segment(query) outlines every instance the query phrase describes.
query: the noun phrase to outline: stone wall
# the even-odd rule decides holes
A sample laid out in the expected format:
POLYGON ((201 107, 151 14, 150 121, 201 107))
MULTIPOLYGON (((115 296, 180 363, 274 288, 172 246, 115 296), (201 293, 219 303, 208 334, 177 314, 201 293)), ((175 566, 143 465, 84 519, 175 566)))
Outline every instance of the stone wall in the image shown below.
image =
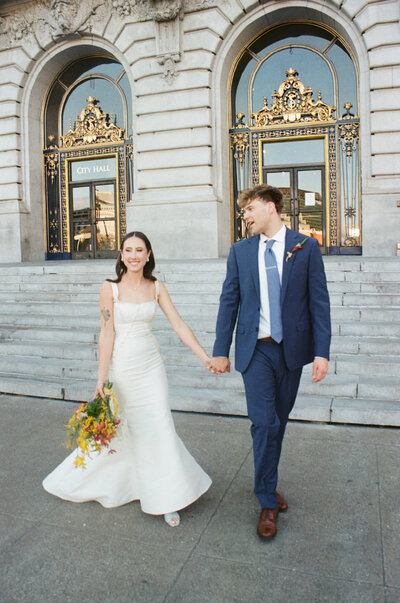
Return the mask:
POLYGON ((366 255, 395 255, 400 229, 400 209, 396 208, 400 187, 400 0, 312 0, 296 2, 289 0, 258 2, 242 0, 183 0, 177 1, 147 0, 38 0, 21 2, 3 2, 0 8, 0 262, 43 259, 44 239, 41 152, 42 145, 41 116, 43 97, 58 70, 71 59, 91 50, 106 52, 120 61, 129 74, 133 95, 135 166, 135 192, 127 208, 127 228, 143 229, 152 238, 158 257, 215 257, 226 254, 230 243, 230 223, 227 83, 233 60, 249 38, 275 21, 303 18, 330 24, 353 45, 360 67, 362 185, 363 193, 363 246, 366 255))

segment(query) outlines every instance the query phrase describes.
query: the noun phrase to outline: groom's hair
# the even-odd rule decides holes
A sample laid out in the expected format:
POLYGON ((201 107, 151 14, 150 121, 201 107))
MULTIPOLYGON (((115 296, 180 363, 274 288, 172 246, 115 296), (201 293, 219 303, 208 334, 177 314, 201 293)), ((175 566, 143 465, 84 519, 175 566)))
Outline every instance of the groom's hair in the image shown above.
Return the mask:
POLYGON ((283 197, 282 193, 278 188, 265 184, 261 184, 253 187, 254 188, 247 189, 241 192, 238 199, 238 206, 242 209, 253 200, 258 199, 266 203, 270 202, 274 203, 278 214, 282 213, 283 205, 283 197))

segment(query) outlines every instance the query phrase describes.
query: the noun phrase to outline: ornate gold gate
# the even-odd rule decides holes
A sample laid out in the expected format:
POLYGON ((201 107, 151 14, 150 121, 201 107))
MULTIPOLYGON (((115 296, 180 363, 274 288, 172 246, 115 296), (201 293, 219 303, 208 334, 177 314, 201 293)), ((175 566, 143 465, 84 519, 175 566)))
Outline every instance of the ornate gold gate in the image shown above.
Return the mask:
POLYGON ((124 138, 124 130, 113 124, 113 117, 108 115, 97 106, 98 102, 94 97, 87 97, 87 104, 77 117, 73 128, 71 122, 69 129, 60 139, 60 146, 56 145, 54 137, 49 137, 49 145, 44 151, 45 180, 46 196, 47 240, 46 259, 115 257, 126 228, 126 204, 133 182, 132 174, 133 166, 133 142, 124 138))
POLYGON ((359 118, 351 112, 352 103, 344 103, 344 113, 336 117, 336 107, 325 103, 319 90, 316 102, 312 89, 304 85, 295 69, 289 68, 280 86, 272 95, 272 104, 268 107, 266 95, 261 110, 251 114, 251 124, 244 123, 244 113, 238 113, 236 126, 230 130, 230 144, 232 151, 234 214, 234 241, 247 237, 245 224, 242 219, 242 212, 237 208, 236 201, 239 191, 265 181, 268 174, 296 170, 324 170, 324 181, 319 192, 291 185, 289 190, 282 190, 288 199, 287 214, 303 209, 303 229, 308 228, 307 233, 317 238, 326 254, 361 254, 361 218, 359 148, 359 118), (310 216, 315 220, 317 204, 321 204, 322 220, 321 233, 314 234, 310 216), (274 154, 281 155, 282 160, 274 158, 274 154), (314 141, 315 150, 310 142, 307 146, 306 141, 314 141))

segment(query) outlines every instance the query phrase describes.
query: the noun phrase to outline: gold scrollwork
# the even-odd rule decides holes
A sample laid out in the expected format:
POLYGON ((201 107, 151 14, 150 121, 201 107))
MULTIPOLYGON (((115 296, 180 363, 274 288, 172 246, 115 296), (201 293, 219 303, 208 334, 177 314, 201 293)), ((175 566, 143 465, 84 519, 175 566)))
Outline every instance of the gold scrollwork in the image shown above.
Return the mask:
MULTIPOLYGON (((344 123, 339 123, 338 125, 340 142, 341 149, 346 155, 349 160, 357 149, 359 138, 359 122, 347 121, 344 123)), ((347 112, 341 116, 341 120, 349 120, 356 119, 354 115, 349 112, 352 104, 348 102, 343 105, 347 112)))
POLYGON ((234 151, 234 158, 238 160, 240 166, 242 166, 244 162, 245 154, 249 146, 249 136, 248 132, 236 132, 231 134, 231 147, 234 151))
POLYGON ((295 69, 291 68, 286 71, 287 78, 281 84, 277 93, 275 89, 272 94, 273 102, 270 108, 267 106, 267 97, 264 97, 264 105, 258 112, 250 114, 255 127, 263 128, 269 125, 287 123, 314 121, 319 121, 324 122, 332 120, 332 115, 337 107, 327 105, 322 99, 321 92, 318 90, 318 101, 313 100, 313 90, 309 87, 306 88, 299 78, 297 77, 298 73, 295 69))
POLYGON ((128 158, 132 161, 133 161, 134 157, 134 149, 133 142, 126 144, 126 153, 128 158))
POLYGON ((44 158, 47 174, 50 178, 53 185, 54 179, 58 171, 59 157, 58 148, 54 141, 55 141, 55 137, 51 134, 48 138, 50 145, 46 148, 49 150, 54 150, 53 152, 44 154, 44 158))
POLYGON ((124 140, 124 130, 116 126, 113 122, 112 114, 110 117, 97 106, 98 100, 91 96, 87 98, 88 105, 84 107, 76 119, 76 125, 73 130, 71 122, 69 129, 65 135, 60 137, 62 146, 68 148, 80 145, 86 145, 103 144, 107 142, 120 142, 124 140))

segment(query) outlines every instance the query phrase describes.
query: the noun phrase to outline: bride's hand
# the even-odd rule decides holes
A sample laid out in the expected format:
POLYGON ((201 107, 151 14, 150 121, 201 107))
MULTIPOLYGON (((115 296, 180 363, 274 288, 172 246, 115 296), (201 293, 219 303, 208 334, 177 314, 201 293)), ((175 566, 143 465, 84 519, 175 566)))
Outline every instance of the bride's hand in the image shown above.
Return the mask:
POLYGON ((96 386, 94 394, 94 399, 98 394, 102 398, 106 397, 105 396, 103 388, 104 386, 105 381, 103 380, 98 380, 96 386))
POLYGON ((212 359, 208 356, 203 360, 203 363, 206 369, 209 370, 210 370, 211 363, 212 359))

